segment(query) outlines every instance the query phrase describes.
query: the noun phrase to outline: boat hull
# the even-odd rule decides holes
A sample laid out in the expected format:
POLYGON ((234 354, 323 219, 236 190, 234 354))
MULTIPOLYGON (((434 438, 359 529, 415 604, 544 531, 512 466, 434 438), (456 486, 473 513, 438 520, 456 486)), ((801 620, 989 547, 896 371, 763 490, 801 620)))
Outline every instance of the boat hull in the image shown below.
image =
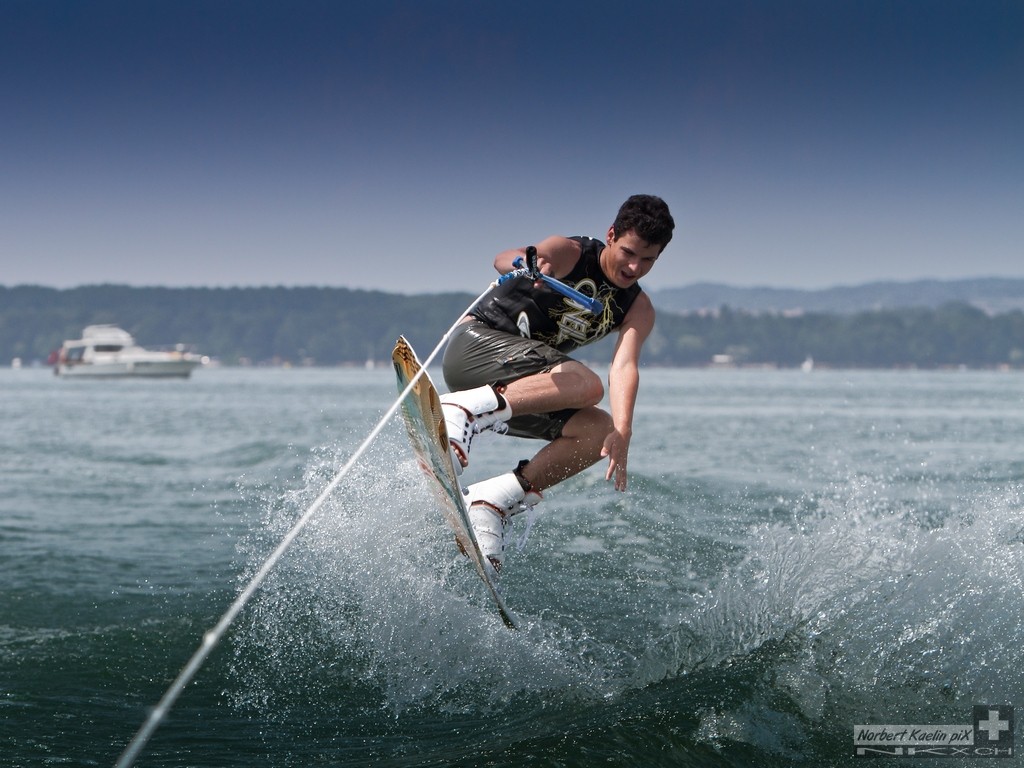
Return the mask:
POLYGON ((57 367, 57 375, 64 377, 97 378, 127 378, 131 377, 150 378, 188 378, 194 369, 200 365, 200 361, 186 360, 175 361, 131 362, 119 362, 62 364, 57 367))

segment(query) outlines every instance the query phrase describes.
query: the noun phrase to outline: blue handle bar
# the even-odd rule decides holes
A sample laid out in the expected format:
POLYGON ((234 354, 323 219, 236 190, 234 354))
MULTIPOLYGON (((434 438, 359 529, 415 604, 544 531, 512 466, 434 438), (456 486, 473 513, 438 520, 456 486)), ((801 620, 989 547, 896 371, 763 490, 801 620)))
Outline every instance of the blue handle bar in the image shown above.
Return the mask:
POLYGON ((525 267, 524 259, 520 256, 513 261, 513 266, 517 268, 517 272, 510 272, 498 279, 499 284, 515 276, 528 276, 542 281, 556 291, 579 305, 594 315, 599 315, 603 313, 604 305, 600 300, 585 295, 575 289, 552 277, 525 267))

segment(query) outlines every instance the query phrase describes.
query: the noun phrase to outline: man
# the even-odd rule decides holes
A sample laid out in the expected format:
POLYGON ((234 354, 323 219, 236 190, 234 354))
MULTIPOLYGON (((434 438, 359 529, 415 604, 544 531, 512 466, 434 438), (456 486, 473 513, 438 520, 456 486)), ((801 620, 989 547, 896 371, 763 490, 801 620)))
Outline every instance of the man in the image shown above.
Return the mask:
MULTIPOLYGON (((539 502, 543 491, 607 457, 607 477, 620 492, 626 490, 628 451, 639 381, 638 365, 642 346, 656 321, 653 306, 637 282, 649 272, 672 237, 674 222, 665 201, 650 195, 633 195, 621 207, 607 234, 607 244, 589 237, 548 237, 536 246, 538 271, 603 302, 603 312, 594 316, 541 281, 522 273, 496 285, 454 331, 443 358, 443 375, 451 392, 441 397, 456 470, 460 472, 468 465, 472 436, 487 429, 549 441, 530 461, 523 461, 511 472, 469 486, 467 498, 470 520, 482 552, 500 571, 509 517, 539 502), (619 333, 608 377, 610 413, 597 407, 605 395, 601 377, 566 353, 599 339, 615 328, 619 333)), ((514 270, 513 261, 527 253, 525 248, 500 253, 493 263, 502 275, 514 270)))

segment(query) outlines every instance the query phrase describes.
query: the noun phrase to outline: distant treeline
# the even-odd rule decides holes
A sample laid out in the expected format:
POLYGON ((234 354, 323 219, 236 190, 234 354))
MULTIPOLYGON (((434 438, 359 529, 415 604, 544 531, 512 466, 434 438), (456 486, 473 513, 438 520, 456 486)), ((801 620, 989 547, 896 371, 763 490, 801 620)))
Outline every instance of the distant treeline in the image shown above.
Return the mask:
MULTIPOLYGON (((333 288, 140 288, 106 285, 63 290, 29 286, 0 289, 0 363, 20 357, 25 365, 44 361, 65 339, 78 338, 84 325, 113 322, 131 332, 141 345, 155 347, 183 343, 224 363, 340 365, 388 360, 394 340, 402 333, 426 355, 474 297, 469 294, 404 295, 333 288)), ((738 364, 770 364, 794 368, 811 356, 816 364, 838 367, 1024 367, 1024 313, 1019 310, 991 315, 966 304, 949 304, 936 308, 903 308, 845 314, 809 313, 800 315, 745 312, 727 308, 697 315, 659 311, 657 327, 644 350, 645 364, 667 366, 709 365, 715 355, 727 355, 738 364)), ((580 353, 584 359, 601 363, 610 359, 612 344, 607 340, 580 353)))
POLYGON ((1024 309, 1024 279, 991 277, 953 280, 921 280, 910 282, 880 282, 820 289, 794 289, 763 287, 739 287, 713 283, 697 283, 682 287, 655 290, 652 295, 657 307, 679 313, 726 306, 758 312, 783 312, 796 308, 809 312, 832 314, 850 314, 860 312, 915 307, 936 309, 950 303, 966 303, 994 314, 1024 309))
POLYGON ((713 355, 727 355, 740 364, 773 364, 785 367, 798 366, 810 356, 816 364, 847 368, 878 368, 909 367, 930 368, 963 366, 985 368, 1007 366, 1024 367, 1024 312, 1019 310, 992 316, 967 304, 949 304, 935 309, 909 308, 861 312, 847 315, 810 313, 794 316, 740 312, 725 308, 708 316, 659 314, 658 325, 644 352, 648 362, 689 366, 706 364, 713 355))

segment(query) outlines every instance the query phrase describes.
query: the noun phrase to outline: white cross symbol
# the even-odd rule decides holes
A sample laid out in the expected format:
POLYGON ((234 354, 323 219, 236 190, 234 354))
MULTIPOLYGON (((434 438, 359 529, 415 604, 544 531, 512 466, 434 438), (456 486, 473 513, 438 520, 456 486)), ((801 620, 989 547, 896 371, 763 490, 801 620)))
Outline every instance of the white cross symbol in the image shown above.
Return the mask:
POLYGON ((1009 724, 1008 720, 1000 720, 998 710, 988 710, 988 720, 979 720, 977 727, 978 732, 987 731, 987 737, 989 741, 999 741, 1001 730, 1009 730, 1009 724))

